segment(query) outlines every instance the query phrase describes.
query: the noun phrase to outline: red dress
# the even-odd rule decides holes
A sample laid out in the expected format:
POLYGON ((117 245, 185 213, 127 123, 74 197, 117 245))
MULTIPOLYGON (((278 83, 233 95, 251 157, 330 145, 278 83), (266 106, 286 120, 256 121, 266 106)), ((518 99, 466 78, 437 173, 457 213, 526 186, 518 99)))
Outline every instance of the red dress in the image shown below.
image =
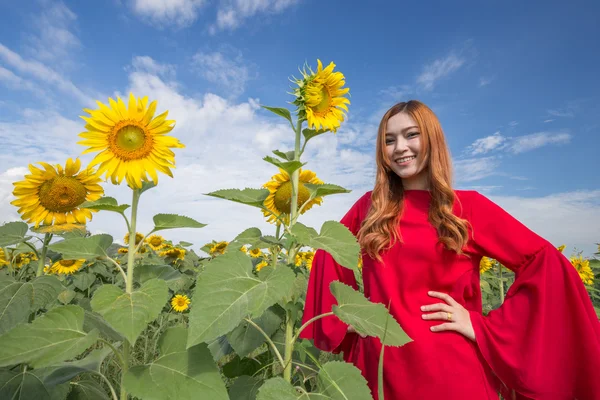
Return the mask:
MULTIPOLYGON (((456 190, 454 213, 472 224, 465 252, 471 257, 459 256, 437 243, 437 231, 428 221, 428 211, 431 195, 429 191, 409 190, 405 192, 405 206, 399 225, 404 244, 396 243, 383 257, 382 264, 363 255, 364 294, 372 301, 390 305, 390 311, 413 341, 402 347, 386 347, 384 359, 384 386, 386 400, 422 399, 498 399, 498 392, 508 395, 513 388, 519 399, 570 400, 575 398, 582 400, 600 399, 600 324, 580 277, 567 258, 550 243, 530 230, 494 203, 477 192, 456 190), (444 301, 426 295, 429 290, 447 293, 469 310, 476 337, 475 343, 456 332, 431 332, 429 328, 444 321, 422 320, 420 306, 444 301), (507 292, 504 305, 483 317, 480 287, 479 262, 484 255, 495 259, 516 273, 516 280, 507 292)), ((377 376, 380 340, 372 337, 362 338, 355 333, 347 333, 347 325, 333 315, 317 321, 302 332, 301 338, 313 338, 316 346, 324 351, 344 352, 344 359, 358 367, 366 378, 373 395, 377 399, 377 376)), ((308 288, 303 321, 329 311, 336 302, 329 290, 330 281, 338 280, 357 288, 353 272, 337 264, 327 252, 320 250, 315 254, 308 288)), ((341 221, 356 235, 371 203, 371 191, 358 200, 341 221)))

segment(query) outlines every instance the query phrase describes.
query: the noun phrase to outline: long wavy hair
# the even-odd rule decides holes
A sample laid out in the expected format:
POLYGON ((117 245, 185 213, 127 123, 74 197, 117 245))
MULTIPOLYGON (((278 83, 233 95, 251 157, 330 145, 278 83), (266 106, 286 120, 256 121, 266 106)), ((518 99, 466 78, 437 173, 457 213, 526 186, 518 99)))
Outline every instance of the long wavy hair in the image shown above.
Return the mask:
POLYGON ((426 161, 431 193, 431 200, 428 218, 430 223, 436 228, 439 242, 443 244, 447 250, 452 250, 459 255, 464 254, 462 250, 468 240, 468 221, 456 216, 452 213, 455 196, 452 186, 452 166, 450 154, 439 120, 432 110, 424 104, 415 100, 397 103, 385 113, 379 125, 376 147, 376 159, 377 169, 375 185, 371 195, 372 205, 357 235, 359 243, 364 252, 373 259, 382 260, 380 253, 389 250, 396 241, 403 242, 397 226, 402 215, 404 203, 404 190, 401 179, 391 168, 391 162, 386 151, 385 136, 388 119, 399 113, 406 113, 416 122, 421 134, 421 150, 417 157, 418 165, 426 161))

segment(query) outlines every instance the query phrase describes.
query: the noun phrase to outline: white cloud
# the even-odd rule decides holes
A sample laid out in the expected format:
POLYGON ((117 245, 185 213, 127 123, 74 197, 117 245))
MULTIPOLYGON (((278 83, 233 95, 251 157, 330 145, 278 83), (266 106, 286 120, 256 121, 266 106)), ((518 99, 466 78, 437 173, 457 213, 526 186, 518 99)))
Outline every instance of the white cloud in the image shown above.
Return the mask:
POLYGON ((519 125, 518 121, 511 121, 509 124, 509 126, 514 127, 518 125, 519 125))
POLYGON ((574 111, 571 109, 550 109, 548 110, 547 111, 548 115, 556 117, 574 117, 574 111))
POLYGON ((433 63, 425 66, 423 71, 417 78, 417 83, 426 90, 432 90, 438 80, 459 69, 464 64, 466 60, 463 58, 454 54, 451 54, 444 58, 435 60, 433 63))
POLYGON ((479 180, 496 174, 496 170, 500 164, 498 157, 490 157, 471 159, 453 160, 455 182, 459 183, 479 180))
POLYGON ((282 12, 299 2, 299 0, 222 0, 219 4, 217 12, 217 20, 209 29, 210 34, 214 34, 220 31, 227 30, 231 31, 236 29, 247 19, 259 14, 277 14, 282 12))
POLYGON ((22 78, 18 76, 11 71, 7 69, 0 66, 0 81, 4 83, 8 87, 12 89, 25 90, 32 92, 36 95, 40 94, 41 89, 31 81, 22 78))
POLYGON ((552 122, 555 120, 553 119, 547 119, 542 122, 546 123, 552 122))
POLYGON ((217 85, 228 92, 229 97, 236 97, 243 93, 247 82, 250 78, 250 72, 249 63, 245 61, 241 53, 237 50, 231 48, 223 52, 199 52, 194 55, 192 59, 192 63, 193 69, 199 73, 206 80, 217 85))
POLYGON ((199 9, 207 2, 204 0, 131 0, 131 5, 133 12, 143 19, 162 27, 173 25, 178 28, 186 27, 190 25, 197 19, 199 9))
POLYGON ((550 144, 564 144, 569 143, 572 136, 568 133, 564 132, 540 132, 519 137, 513 138, 509 149, 515 154, 533 150, 550 144))
POLYGON ((391 86, 387 88, 380 91, 380 95, 387 96, 399 101, 405 101, 409 100, 407 96, 414 94, 414 89, 409 85, 400 85, 398 86, 391 86))
POLYGON ((156 75, 168 78, 171 78, 175 76, 175 66, 170 64, 162 64, 156 61, 148 56, 134 56, 132 62, 131 66, 127 67, 126 70, 132 70, 156 75))
POLYGON ((471 155, 485 154, 491 151, 495 150, 499 150, 505 147, 505 143, 507 139, 498 132, 493 134, 493 135, 478 139, 472 144, 467 148, 471 155))
POLYGON ((483 87, 489 85, 493 80, 493 78, 487 77, 480 77, 479 82, 479 87, 483 87))

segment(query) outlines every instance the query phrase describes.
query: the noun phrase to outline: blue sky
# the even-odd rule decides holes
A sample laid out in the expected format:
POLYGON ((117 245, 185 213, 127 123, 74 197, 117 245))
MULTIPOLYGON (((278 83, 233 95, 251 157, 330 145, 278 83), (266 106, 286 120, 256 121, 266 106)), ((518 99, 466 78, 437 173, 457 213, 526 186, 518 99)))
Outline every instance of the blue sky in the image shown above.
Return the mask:
MULTIPOLYGON (((211 225, 200 231, 173 231, 168 238, 202 244, 210 239, 229 240, 247 227, 256 226, 271 234, 271 229, 254 210, 206 197, 203 193, 227 187, 258 187, 277 171, 259 159, 274 149, 291 149, 293 137, 283 122, 260 109, 259 105, 284 106, 291 100, 289 79, 306 60, 314 68, 318 57, 325 63, 335 62, 352 91, 349 117, 336 136, 329 134, 310 143, 307 155, 308 166, 327 182, 352 188, 351 194, 332 197, 306 215, 303 221, 318 228, 326 219, 339 219, 360 195, 373 187, 373 141, 379 119, 387 108, 401 100, 418 99, 429 105, 440 118, 453 155, 456 189, 478 189, 549 241, 591 254, 600 240, 599 144, 600 84, 598 77, 600 28, 594 21, 600 10, 597 2, 532 1, 524 2, 408 2, 385 1, 353 2, 305 0, 176 0, 117 0, 98 2, 26 0, 0 3, 0 137, 3 150, 0 159, 0 221, 17 220, 16 209, 8 204, 12 199, 12 182, 21 179, 29 162, 44 161, 58 163, 80 155, 83 147, 75 144, 84 124, 78 117, 84 107, 95 107, 94 101, 131 92, 159 100, 159 110, 167 109, 178 124, 172 134, 188 146, 178 151, 175 178, 161 177, 160 185, 142 200, 141 230, 151 228, 151 215, 163 211, 186 214, 211 225)), ((93 232, 109 232, 120 239, 124 232, 115 216, 106 215, 89 223, 93 232)), ((107 193, 129 203, 125 188, 106 185, 107 193)))

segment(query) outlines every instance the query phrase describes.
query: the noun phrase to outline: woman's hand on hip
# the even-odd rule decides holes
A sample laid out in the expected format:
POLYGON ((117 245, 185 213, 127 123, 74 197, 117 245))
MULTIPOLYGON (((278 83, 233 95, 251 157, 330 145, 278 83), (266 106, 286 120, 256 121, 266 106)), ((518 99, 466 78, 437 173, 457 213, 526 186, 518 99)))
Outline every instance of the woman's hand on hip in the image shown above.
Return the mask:
POLYGON ((421 311, 430 313, 421 315, 424 320, 442 320, 447 322, 441 324, 435 325, 430 328, 432 332, 455 331, 463 335, 472 341, 476 341, 475 334, 471 321, 469 311, 465 309, 462 305, 455 301, 450 295, 440 292, 430 291, 427 295, 440 299, 445 303, 440 303, 425 305, 421 307, 421 311))

